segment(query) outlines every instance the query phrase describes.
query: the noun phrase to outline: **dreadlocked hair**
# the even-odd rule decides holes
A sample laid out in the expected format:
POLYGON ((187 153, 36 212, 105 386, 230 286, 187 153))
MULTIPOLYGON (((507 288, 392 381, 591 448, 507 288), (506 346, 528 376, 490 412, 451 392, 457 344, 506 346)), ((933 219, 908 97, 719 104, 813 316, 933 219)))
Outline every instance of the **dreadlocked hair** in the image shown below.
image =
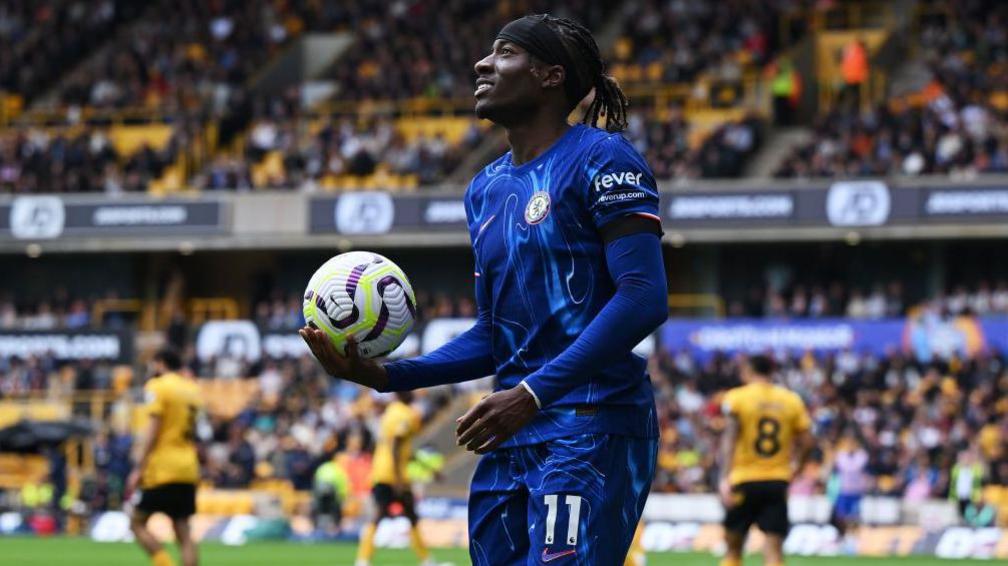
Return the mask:
MULTIPOLYGON (((605 65, 596 42, 590 31, 581 24, 571 19, 546 15, 543 21, 556 33, 567 50, 575 66, 574 70, 583 85, 592 85, 595 91, 594 97, 583 117, 581 122, 597 128, 600 118, 605 117, 605 129, 610 132, 623 131, 627 126, 628 100, 615 78, 605 73, 605 65)), ((571 101, 576 105, 587 93, 582 93, 578 100, 571 101)))

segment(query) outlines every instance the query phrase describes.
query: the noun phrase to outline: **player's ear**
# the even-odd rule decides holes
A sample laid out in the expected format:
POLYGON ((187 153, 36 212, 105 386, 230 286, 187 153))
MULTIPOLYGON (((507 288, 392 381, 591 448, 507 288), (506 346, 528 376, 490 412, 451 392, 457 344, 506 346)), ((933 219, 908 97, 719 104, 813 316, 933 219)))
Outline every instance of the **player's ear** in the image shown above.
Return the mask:
POLYGON ((562 87, 565 79, 565 68, 561 65, 544 65, 541 69, 540 78, 541 76, 541 85, 543 89, 562 87))

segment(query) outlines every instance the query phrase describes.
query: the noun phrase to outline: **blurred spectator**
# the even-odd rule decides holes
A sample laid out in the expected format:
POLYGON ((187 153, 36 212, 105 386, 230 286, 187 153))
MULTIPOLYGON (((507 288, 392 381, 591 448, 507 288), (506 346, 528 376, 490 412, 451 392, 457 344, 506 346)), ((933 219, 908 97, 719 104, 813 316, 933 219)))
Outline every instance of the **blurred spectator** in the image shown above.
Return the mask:
POLYGON ((856 38, 844 46, 841 54, 840 69, 843 82, 841 91, 839 104, 856 112, 860 107, 862 86, 867 82, 869 74, 869 56, 866 45, 862 39, 856 38))
POLYGON ((975 449, 972 447, 959 453, 956 462, 951 471, 950 478, 949 500, 957 504, 961 516, 965 519, 967 515, 967 510, 972 506, 979 505, 982 500, 982 488, 985 477, 985 472, 975 449))

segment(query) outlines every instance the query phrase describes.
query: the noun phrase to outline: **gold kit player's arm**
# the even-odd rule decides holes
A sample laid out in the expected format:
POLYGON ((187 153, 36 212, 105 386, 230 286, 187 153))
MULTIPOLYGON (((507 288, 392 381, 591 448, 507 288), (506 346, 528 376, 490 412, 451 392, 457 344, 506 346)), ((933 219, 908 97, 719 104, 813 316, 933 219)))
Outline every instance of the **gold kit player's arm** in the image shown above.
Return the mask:
POLYGON ((393 439, 392 446, 392 453, 393 457, 392 468, 392 472, 396 489, 403 489, 407 487, 406 478, 402 476, 400 468, 401 457, 406 444, 404 436, 397 436, 393 439))
POLYGON ((149 459, 151 453, 155 444, 155 440, 161 429, 162 419, 161 415, 157 414, 155 415, 150 415, 148 424, 146 429, 140 436, 135 464, 127 483, 127 492, 134 492, 139 485, 140 479, 149 459))
POLYGON ((793 468, 795 477, 801 473, 811 454, 813 448, 815 444, 815 440, 810 431, 804 430, 796 434, 794 441, 794 457, 793 468))
POLYGON ((725 417, 726 423, 725 429, 722 436, 720 450, 720 474, 719 489, 722 499, 727 506, 731 503, 731 493, 730 476, 733 463, 734 452, 739 432, 739 425, 737 419, 734 414, 726 411, 725 417))

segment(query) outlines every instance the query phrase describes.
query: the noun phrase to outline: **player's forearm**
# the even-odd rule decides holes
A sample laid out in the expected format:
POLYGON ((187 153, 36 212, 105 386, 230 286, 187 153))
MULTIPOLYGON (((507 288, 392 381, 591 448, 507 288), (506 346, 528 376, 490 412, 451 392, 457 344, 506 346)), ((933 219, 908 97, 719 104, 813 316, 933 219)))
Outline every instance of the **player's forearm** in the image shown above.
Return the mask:
POLYGON ((657 329, 667 318, 667 287, 659 237, 651 233, 639 233, 622 237, 606 245, 606 254, 609 271, 617 285, 615 294, 574 342, 558 356, 525 379, 524 383, 531 391, 540 407, 547 407, 612 363, 623 358, 642 340, 657 329))
POLYGON ((800 473, 802 471, 810 456, 814 445, 814 440, 811 434, 807 432, 804 432, 798 438, 795 453, 796 456, 794 464, 796 473, 800 473))
POLYGON ((420 357, 392 362, 384 365, 388 378, 388 391, 403 391, 467 381, 493 374, 496 370, 491 352, 491 323, 488 316, 481 316, 473 327, 434 351, 420 357))
POLYGON ((396 438, 393 442, 393 461, 392 472, 394 485, 398 487, 404 485, 404 478, 401 472, 399 463, 402 461, 402 453, 404 446, 404 444, 401 438, 396 438))
POLYGON ((154 446, 154 441, 158 433, 160 426, 160 418, 151 416, 151 420, 145 432, 141 435, 140 442, 137 452, 136 468, 142 470, 146 465, 154 446))
POLYGON ((720 479, 723 481, 729 478, 733 463, 734 451, 738 435, 738 423, 734 415, 730 414, 726 414, 726 426, 721 438, 721 443, 719 449, 720 479))

